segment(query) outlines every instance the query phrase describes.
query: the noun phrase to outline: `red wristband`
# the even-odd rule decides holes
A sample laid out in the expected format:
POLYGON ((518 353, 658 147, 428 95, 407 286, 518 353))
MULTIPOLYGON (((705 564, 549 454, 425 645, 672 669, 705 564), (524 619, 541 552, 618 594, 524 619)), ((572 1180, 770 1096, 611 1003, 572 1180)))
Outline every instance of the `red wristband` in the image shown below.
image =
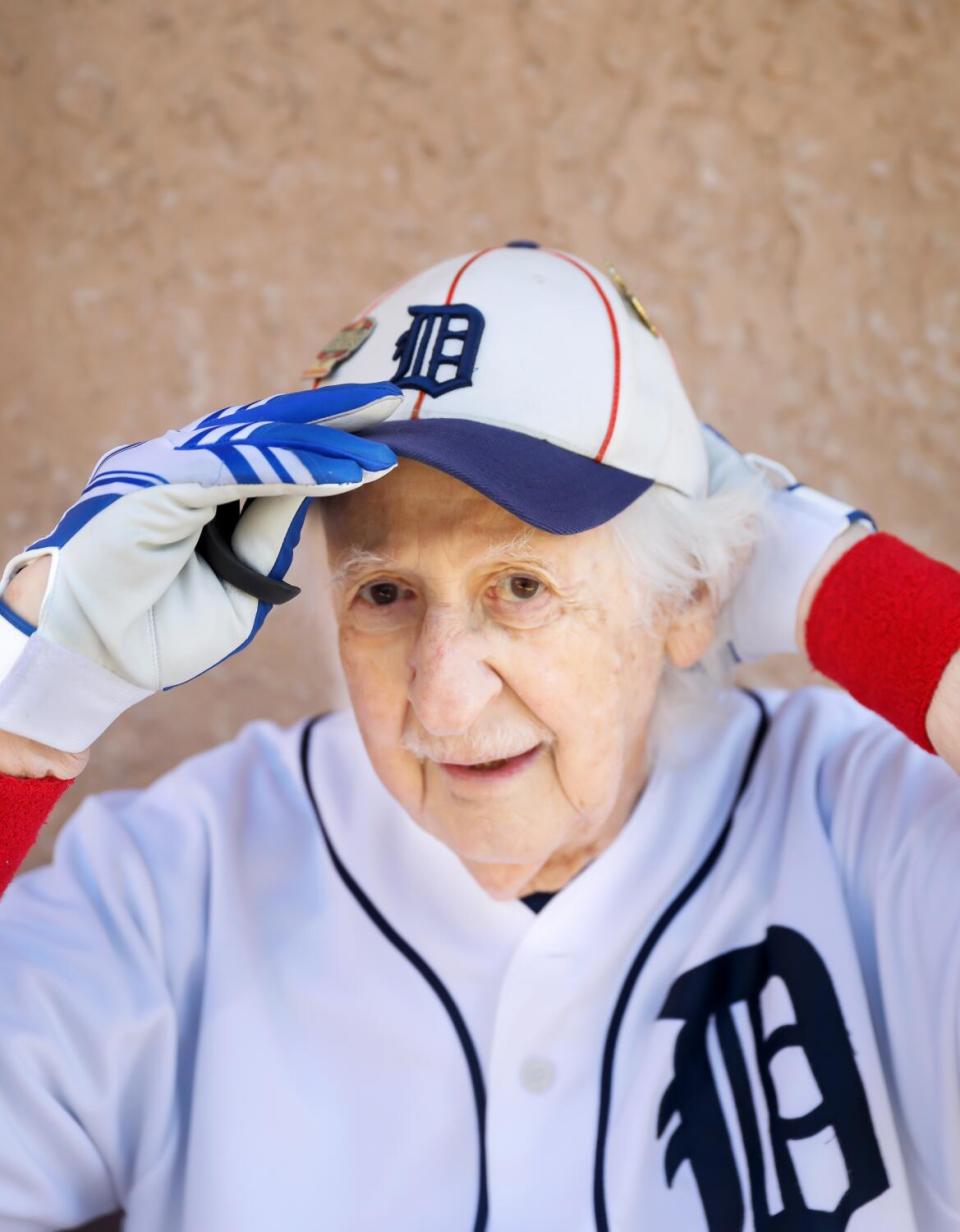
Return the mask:
POLYGON ((65 780, 49 777, 39 779, 21 778, 0 774, 0 895, 4 891, 32 846, 44 822, 60 797, 74 780, 65 780))
POLYGON ((805 631, 808 656, 813 665, 869 708, 885 718, 927 751, 934 752, 926 732, 926 717, 933 694, 951 658, 960 647, 960 573, 945 564, 928 557, 893 536, 881 533, 869 535, 846 552, 827 574, 814 596, 805 631))

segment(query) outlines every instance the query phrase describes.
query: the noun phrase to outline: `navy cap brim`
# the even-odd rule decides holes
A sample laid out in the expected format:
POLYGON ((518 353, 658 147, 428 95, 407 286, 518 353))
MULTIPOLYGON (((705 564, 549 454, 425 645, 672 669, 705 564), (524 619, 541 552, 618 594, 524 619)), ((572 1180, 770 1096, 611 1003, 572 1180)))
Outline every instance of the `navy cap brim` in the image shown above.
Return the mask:
POLYGON ((469 485, 523 521, 553 534, 576 534, 607 522, 651 487, 653 481, 582 456, 554 444, 517 431, 470 420, 436 417, 426 419, 387 421, 358 435, 387 444, 399 457, 412 459, 440 470, 469 485))

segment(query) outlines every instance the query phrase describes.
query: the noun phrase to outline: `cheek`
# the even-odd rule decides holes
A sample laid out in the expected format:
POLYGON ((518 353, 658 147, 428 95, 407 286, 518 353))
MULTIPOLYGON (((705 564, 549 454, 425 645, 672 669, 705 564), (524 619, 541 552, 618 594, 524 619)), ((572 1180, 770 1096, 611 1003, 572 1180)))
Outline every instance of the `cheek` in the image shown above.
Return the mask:
POLYGON ((339 643, 340 658, 352 706, 365 747, 376 772, 389 791, 409 810, 414 808, 422 792, 420 768, 418 760, 400 747, 407 705, 407 649, 401 641, 380 640, 373 648, 368 639, 349 631, 340 630, 339 643))
POLYGON ((600 625, 579 635, 566 655, 544 654, 533 682, 540 714, 556 734, 555 761, 560 787, 583 823, 603 824, 624 784, 624 777, 638 774, 643 761, 644 733, 656 694, 663 657, 654 641, 645 635, 600 625))
POLYGON ((395 740, 398 727, 402 727, 405 690, 402 668, 403 660, 402 648, 386 644, 378 647, 372 652, 367 640, 348 630, 341 630, 339 637, 340 659, 351 701, 362 730, 368 731, 378 742, 391 737, 395 740))

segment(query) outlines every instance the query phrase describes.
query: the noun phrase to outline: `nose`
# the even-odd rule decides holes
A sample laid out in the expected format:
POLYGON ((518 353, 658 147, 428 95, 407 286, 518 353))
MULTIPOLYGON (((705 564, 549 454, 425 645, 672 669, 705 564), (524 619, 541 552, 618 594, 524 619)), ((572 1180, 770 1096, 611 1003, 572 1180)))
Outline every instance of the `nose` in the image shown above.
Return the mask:
POLYGON ((482 632, 468 627, 452 612, 428 611, 421 625, 410 661, 411 675, 409 698, 418 719, 426 730, 436 736, 456 735, 466 731, 502 688, 502 680, 486 661, 488 647, 482 632))

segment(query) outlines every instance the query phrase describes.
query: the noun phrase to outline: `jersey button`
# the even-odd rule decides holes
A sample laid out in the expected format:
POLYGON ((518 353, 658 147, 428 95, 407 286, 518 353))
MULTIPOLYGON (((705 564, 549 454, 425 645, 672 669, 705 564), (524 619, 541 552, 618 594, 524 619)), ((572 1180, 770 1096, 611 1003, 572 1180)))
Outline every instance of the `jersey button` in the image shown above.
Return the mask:
POLYGON ((531 1056, 524 1060, 520 1070, 520 1080, 523 1087, 531 1093, 541 1093, 547 1091, 552 1085, 556 1076, 556 1067, 553 1062, 542 1056, 531 1056))

